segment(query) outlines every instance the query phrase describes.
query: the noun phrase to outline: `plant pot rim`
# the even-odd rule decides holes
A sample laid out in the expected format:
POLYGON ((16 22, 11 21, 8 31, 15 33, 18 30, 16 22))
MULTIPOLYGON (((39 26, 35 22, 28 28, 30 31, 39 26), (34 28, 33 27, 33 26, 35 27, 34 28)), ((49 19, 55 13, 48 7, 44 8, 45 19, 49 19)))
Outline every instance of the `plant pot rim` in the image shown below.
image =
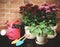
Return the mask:
POLYGON ((56 30, 54 30, 54 35, 48 35, 47 37, 48 39, 52 39, 56 37, 57 35, 56 30))

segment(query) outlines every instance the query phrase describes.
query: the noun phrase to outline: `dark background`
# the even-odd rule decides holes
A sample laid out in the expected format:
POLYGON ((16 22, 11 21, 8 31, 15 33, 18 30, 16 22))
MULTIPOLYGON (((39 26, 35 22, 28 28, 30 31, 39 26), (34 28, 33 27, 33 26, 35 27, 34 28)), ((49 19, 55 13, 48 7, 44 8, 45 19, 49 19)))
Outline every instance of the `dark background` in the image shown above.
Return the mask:
MULTIPOLYGON (((32 40, 26 39, 24 44, 20 46, 17 47, 60 47, 60 32, 57 32, 57 36, 53 39, 48 39, 48 42, 47 43, 43 45, 39 45, 35 43, 35 39, 32 40)), ((0 47, 16 47, 16 46, 11 44, 11 40, 8 39, 7 36, 0 36, 0 47)))

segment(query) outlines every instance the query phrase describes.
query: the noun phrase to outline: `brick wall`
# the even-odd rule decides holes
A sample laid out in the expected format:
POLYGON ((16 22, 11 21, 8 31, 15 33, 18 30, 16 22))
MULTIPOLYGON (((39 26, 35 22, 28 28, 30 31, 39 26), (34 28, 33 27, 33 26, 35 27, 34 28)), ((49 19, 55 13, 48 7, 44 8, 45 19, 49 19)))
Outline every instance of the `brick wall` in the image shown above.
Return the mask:
POLYGON ((3 24, 7 21, 5 20, 9 20, 10 22, 16 19, 19 19, 20 17, 18 11, 19 13, 19 6, 24 4, 21 2, 23 1, 15 0, 10 0, 12 1, 8 0, 0 0, 0 25, 5 25, 3 24), (19 3, 20 3, 20 4, 19 5, 19 3))
POLYGON ((59 30, 60 32, 60 0, 56 0, 56 4, 57 4, 59 10, 57 16, 57 18, 58 20, 57 19, 58 23, 57 21, 58 26, 57 30, 59 30))
MULTIPOLYGON (((20 19, 21 20, 21 15, 18 13, 19 12, 19 6, 24 5, 24 2, 26 4, 26 3, 33 3, 34 4, 40 5, 46 1, 48 4, 51 4, 54 3, 57 4, 59 7, 60 8, 60 2, 59 2, 60 0, 26 0, 25 2, 24 0, 0 0, 0 26, 2 26, 5 25, 5 23, 8 19, 10 23, 12 21, 16 19, 20 19)), ((59 27, 58 27, 59 30, 60 24, 59 23, 60 23, 60 21, 59 21, 60 20, 60 16, 59 15, 60 15, 60 11, 58 12, 57 19, 58 19, 58 22, 57 23, 59 24, 59 27), (58 19, 59 18, 59 19, 58 19)))

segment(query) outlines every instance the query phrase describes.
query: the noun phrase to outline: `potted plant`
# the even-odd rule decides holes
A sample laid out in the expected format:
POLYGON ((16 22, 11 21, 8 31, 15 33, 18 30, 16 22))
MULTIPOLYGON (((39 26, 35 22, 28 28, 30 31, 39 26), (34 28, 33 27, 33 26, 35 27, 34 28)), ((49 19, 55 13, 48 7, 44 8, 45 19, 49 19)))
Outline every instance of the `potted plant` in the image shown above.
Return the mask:
POLYGON ((38 6, 36 5, 33 6, 33 4, 26 4, 25 6, 21 6, 20 8, 20 12, 23 16, 22 22, 24 23, 25 27, 25 33, 31 36, 28 37, 28 39, 34 39, 35 37, 34 33, 32 33, 32 30, 34 32, 34 28, 32 28, 36 26, 37 19, 36 21, 36 11, 38 8, 38 6))
POLYGON ((36 26, 39 28, 36 29, 37 31, 38 32, 34 31, 37 33, 36 42, 38 44, 45 44, 47 39, 48 38, 53 39, 51 38, 55 38, 57 34, 56 33, 56 27, 57 29, 56 20, 57 8, 55 5, 56 4, 51 5, 43 4, 40 8, 41 12, 40 10, 42 18, 40 18, 44 20, 41 20, 40 24, 36 26))
POLYGON ((35 40, 37 44, 45 44, 47 41, 47 34, 45 30, 46 28, 46 24, 43 20, 43 22, 40 22, 40 24, 36 26, 35 30, 36 34, 36 40, 35 40), (44 32, 45 32, 45 33, 44 34, 44 32))
MULTIPOLYGON (((46 4, 43 4, 43 5, 39 7, 38 5, 28 4, 24 5, 26 6, 21 6, 20 8, 20 12, 23 16, 22 22, 24 23, 25 27, 25 29, 27 28, 28 29, 27 32, 25 31, 27 30, 24 31, 28 34, 29 31, 31 35, 32 34, 37 33, 35 34, 40 34, 40 36, 44 36, 43 37, 45 36, 45 39, 47 37, 48 38, 54 38, 56 36, 56 32, 55 31, 57 26, 56 25, 56 21, 57 7, 56 8, 55 4, 50 5, 46 4), (52 37, 52 36, 53 36, 54 37, 52 37)), ((32 36, 33 36, 34 35, 32 35, 32 36)), ((39 35, 38 35, 38 36, 39 36, 39 35)))
MULTIPOLYGON (((52 35, 52 38, 55 37, 56 32, 54 32, 54 29, 53 31, 49 25, 48 27, 48 23, 45 21, 43 21, 38 24, 40 25, 37 25, 35 29, 36 35, 36 43, 39 44, 44 44, 48 41, 47 40, 48 35, 52 35)), ((49 36, 49 38, 50 38, 50 37, 49 36)))

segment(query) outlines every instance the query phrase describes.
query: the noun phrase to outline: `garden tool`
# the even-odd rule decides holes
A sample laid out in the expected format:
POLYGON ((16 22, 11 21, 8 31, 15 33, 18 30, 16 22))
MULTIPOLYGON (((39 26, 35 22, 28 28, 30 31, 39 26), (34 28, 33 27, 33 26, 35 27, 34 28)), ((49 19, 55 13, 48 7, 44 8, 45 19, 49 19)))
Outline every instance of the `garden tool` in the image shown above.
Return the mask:
POLYGON ((25 39, 27 38, 24 38, 24 39, 17 42, 16 45, 17 46, 19 46, 23 44, 25 39))
POLYGON ((25 37, 21 40, 16 43, 16 46, 19 46, 23 44, 25 39, 30 35, 25 35, 25 37))
POLYGON ((20 40, 25 37, 25 35, 23 36, 22 37, 11 42, 11 44, 15 44, 20 40))

